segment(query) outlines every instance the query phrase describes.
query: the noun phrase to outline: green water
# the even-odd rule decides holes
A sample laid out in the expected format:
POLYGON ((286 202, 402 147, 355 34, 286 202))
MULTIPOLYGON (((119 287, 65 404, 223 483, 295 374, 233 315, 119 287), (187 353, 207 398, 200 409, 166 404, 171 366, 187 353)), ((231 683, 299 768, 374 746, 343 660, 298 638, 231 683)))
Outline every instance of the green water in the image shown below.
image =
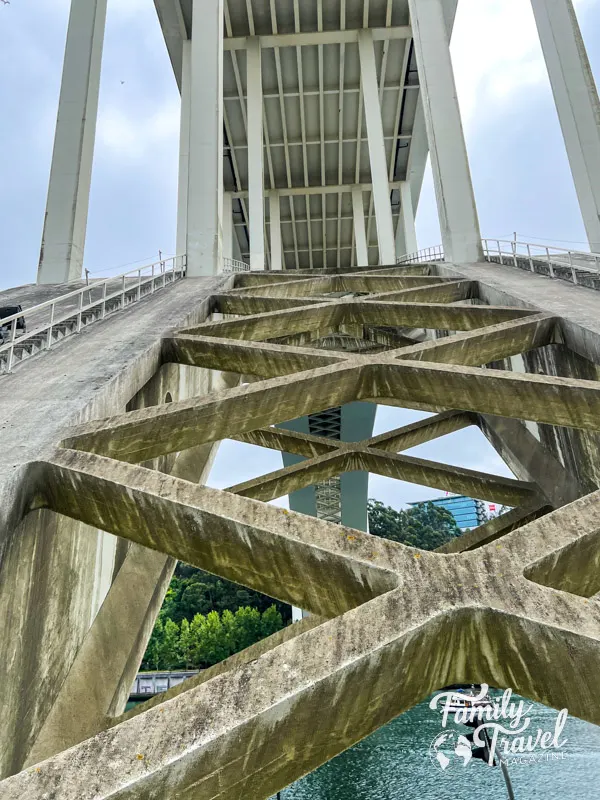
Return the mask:
MULTIPOLYGON (((430 757, 429 746, 441 730, 441 716, 424 702, 281 793, 282 800, 506 800, 507 794, 500 769, 489 767, 480 761, 472 761, 465 768, 461 760, 453 761, 445 772, 430 757)), ((568 739, 561 750, 564 757, 558 760, 522 765, 509 765, 516 800, 600 800, 600 728, 569 717, 561 738, 568 739)), ((530 729, 554 731, 557 711, 535 704, 531 717, 530 729)))

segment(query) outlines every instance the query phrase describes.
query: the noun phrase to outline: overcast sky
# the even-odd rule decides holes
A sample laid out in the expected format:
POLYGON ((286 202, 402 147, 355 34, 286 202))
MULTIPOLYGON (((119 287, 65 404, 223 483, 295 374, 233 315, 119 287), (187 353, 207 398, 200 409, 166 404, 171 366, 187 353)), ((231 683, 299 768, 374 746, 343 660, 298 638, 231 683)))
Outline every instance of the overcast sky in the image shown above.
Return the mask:
MULTIPOLYGON (((452 51, 483 235, 504 238, 517 231, 521 239, 584 248, 585 236, 530 6, 529 0, 460 0, 452 51)), ((174 252, 179 114, 179 97, 152 0, 109 0, 85 265, 94 273, 152 260, 159 250, 174 252)), ((70 0, 11 0, 9 5, 0 4, 0 96, 2 112, 0 160, 0 288, 35 280, 56 115, 70 0)), ((419 449, 419 454, 448 462, 460 455, 460 464, 495 472, 507 471, 477 431, 466 431, 419 449)), ((231 447, 223 447, 211 483, 223 486, 279 466, 279 456, 257 450, 251 459, 231 447)), ((600 1, 575 0, 595 76, 600 76, 600 1)), ((420 248, 440 243, 431 178, 428 171, 417 221, 420 248)), ((371 493, 394 505, 433 494, 429 491, 374 478, 371 493)), ((382 431, 414 419, 414 413, 395 409, 379 410, 376 430, 382 431)))

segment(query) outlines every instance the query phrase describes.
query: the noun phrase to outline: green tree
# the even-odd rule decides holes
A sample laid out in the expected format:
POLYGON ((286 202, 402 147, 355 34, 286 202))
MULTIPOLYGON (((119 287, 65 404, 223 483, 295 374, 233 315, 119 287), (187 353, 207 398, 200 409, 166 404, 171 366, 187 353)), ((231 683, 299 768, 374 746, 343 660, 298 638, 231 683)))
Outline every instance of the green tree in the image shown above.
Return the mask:
POLYGON ((179 650, 183 665, 187 669, 194 669, 194 651, 196 644, 193 631, 188 620, 184 618, 181 623, 180 627, 179 650))
POLYGON ((179 627, 172 619, 167 619, 164 625, 164 632, 163 637, 158 649, 158 653, 159 669, 171 670, 179 667, 181 663, 181 656, 179 647, 180 633, 179 627))
POLYGON ((262 638, 261 614, 256 608, 246 607, 242 607, 237 610, 235 614, 235 624, 234 628, 235 644, 235 651, 237 652, 246 648, 258 641, 262 638))
POLYGON ((279 631, 283 626, 283 621, 280 613, 274 605, 273 605, 264 612, 263 611, 261 622, 261 638, 265 638, 279 631))
POLYGON ((220 615, 215 611, 211 611, 207 616, 197 615, 193 620, 198 622, 195 652, 195 663, 198 668, 208 667, 220 662, 226 658, 234 651, 227 630, 223 625, 220 615))
POLYGON ((291 610, 289 605, 274 600, 267 596, 185 564, 179 563, 161 609, 161 619, 170 618, 179 625, 184 618, 191 622, 196 614, 206 615, 211 611, 221 612, 228 610, 234 612, 241 607, 255 607, 262 613, 275 604, 285 622, 291 621, 291 610))
POLYGON ((162 643, 164 638, 164 627, 160 616, 156 622, 149 641, 147 647, 142 664, 142 669, 151 670, 157 670, 161 668, 160 664, 162 643))
POLYGON ((446 510, 430 503, 412 507, 408 510, 398 511, 375 500, 368 500, 369 528, 371 534, 425 550, 433 550, 461 534, 452 514, 446 510))

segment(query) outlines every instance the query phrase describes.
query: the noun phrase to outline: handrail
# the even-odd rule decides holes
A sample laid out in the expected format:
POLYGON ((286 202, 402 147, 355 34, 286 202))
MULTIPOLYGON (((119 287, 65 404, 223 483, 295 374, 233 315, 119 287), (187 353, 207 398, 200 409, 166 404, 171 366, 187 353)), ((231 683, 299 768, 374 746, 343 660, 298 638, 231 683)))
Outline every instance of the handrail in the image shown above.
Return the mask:
POLYGON ((572 282, 578 284, 578 272, 587 272, 600 274, 600 254, 589 252, 573 250, 514 240, 483 239, 484 255, 488 261, 498 260, 500 264, 511 263, 515 266, 519 266, 519 260, 527 261, 531 271, 535 272, 535 264, 547 265, 549 277, 555 277, 556 268, 570 268, 572 282))
POLYGON ((421 263, 431 261, 437 261, 444 260, 444 251, 442 245, 437 245, 413 253, 402 256, 397 259, 397 264, 412 263, 421 263))
MULTIPOLYGON (((513 240, 507 240, 486 238, 482 240, 483 250, 485 259, 489 261, 497 261, 501 264, 511 264, 519 267, 519 260, 528 262, 530 270, 535 273, 535 265, 547 265, 549 277, 555 277, 556 268, 568 268, 571 272, 571 278, 574 283, 578 283, 578 272, 587 272, 600 274, 600 254, 513 240)), ((437 245, 397 258, 397 264, 430 262, 444 260, 444 251, 442 245, 437 245)))
POLYGON ((185 276, 186 267, 186 255, 178 255, 114 276, 95 281, 65 294, 43 302, 0 320, 0 328, 10 325, 9 340, 0 346, 0 354, 9 352, 5 371, 10 372, 14 362, 14 348, 32 339, 45 335, 45 349, 50 349, 53 343, 52 338, 53 329, 65 322, 76 317, 78 333, 84 325, 83 314, 99 308, 101 320, 106 317, 108 302, 117 299, 121 301, 116 307, 123 310, 127 298, 130 303, 138 302, 143 295, 150 294, 185 276), (26 317, 34 320, 34 329, 18 336, 18 321, 26 317), (49 319, 41 324, 35 324, 35 317, 44 312, 49 312, 49 319), (66 302, 68 307, 61 315, 57 316, 57 307, 66 302), (111 285, 115 287, 114 291, 108 292, 111 285), (89 302, 84 302, 87 293, 89 302))
POLYGON ((227 273, 244 272, 250 271, 250 265, 245 262, 238 260, 230 258, 223 258, 223 273, 227 273))

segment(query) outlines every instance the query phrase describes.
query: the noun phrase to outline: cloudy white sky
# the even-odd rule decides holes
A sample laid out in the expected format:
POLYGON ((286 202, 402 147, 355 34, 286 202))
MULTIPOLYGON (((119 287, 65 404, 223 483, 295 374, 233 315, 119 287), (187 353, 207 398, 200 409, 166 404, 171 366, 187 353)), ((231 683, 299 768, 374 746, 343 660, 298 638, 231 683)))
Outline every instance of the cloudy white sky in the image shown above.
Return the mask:
MULTIPOLYGON (((452 51, 483 236, 507 237, 516 230, 522 239, 584 248, 585 237, 531 10, 529 0, 460 0, 452 51)), ((152 259, 158 251, 174 252, 179 99, 152 0, 109 0, 95 159, 85 264, 94 273, 152 259)), ((0 287, 33 281, 37 264, 70 0, 11 0, 9 5, 0 4, 0 96, 2 112, 0 162, 0 287)), ((507 471, 477 431, 466 431, 419 449, 421 455, 490 471, 507 471)), ((211 482, 224 486, 279 466, 278 456, 257 450, 251 459, 231 446, 223 447, 211 482)), ((575 1, 595 75, 600 76, 600 0, 575 1)), ((417 221, 420 248, 439 243, 431 176, 427 175, 417 221)), ((432 495, 431 491, 373 479, 370 493, 394 505, 432 495)), ((377 415, 378 432, 414 419, 414 413, 387 409, 377 415)))

